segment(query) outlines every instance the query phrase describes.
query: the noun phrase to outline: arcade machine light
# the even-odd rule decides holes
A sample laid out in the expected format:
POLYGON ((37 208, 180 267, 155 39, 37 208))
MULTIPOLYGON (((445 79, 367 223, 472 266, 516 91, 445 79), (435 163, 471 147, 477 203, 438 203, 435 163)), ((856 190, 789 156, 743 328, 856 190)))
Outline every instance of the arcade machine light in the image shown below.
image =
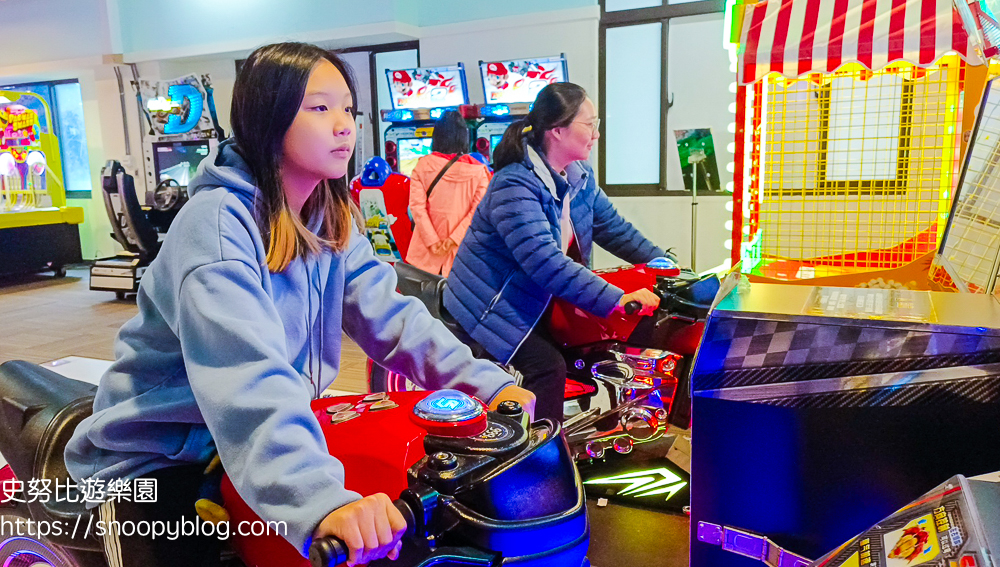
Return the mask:
POLYGON ((464 65, 460 63, 455 66, 386 70, 392 100, 393 110, 382 110, 382 120, 392 124, 385 132, 385 159, 394 171, 409 175, 419 158, 430 153, 433 125, 446 111, 453 110, 462 112, 464 117, 471 118, 475 109, 469 107, 469 97, 464 65))
POLYGON ((894 1, 884 14, 876 14, 874 3, 851 0, 845 9, 849 15, 865 15, 860 33, 845 33, 843 18, 808 18, 808 14, 831 13, 833 0, 762 3, 733 12, 744 49, 739 56, 735 130, 736 139, 732 241, 733 263, 743 261, 742 271, 756 281, 794 282, 816 278, 840 278, 823 282, 829 285, 857 285, 879 277, 920 289, 940 289, 929 282, 928 270, 943 233, 958 172, 963 132, 972 125, 962 117, 972 115, 986 81, 984 60, 963 27, 954 23, 958 18, 954 6, 927 0, 894 1), (874 38, 897 38, 884 44, 874 38), (804 21, 789 22, 792 13, 804 21), (792 34, 800 25, 807 32, 792 34))
POLYGON ((511 123, 527 114, 539 92, 549 84, 568 81, 568 71, 566 57, 562 56, 534 59, 485 62, 480 61, 480 71, 486 103, 479 108, 478 113, 483 122, 475 129, 475 150, 483 154, 491 163, 493 153, 503 134, 511 123))

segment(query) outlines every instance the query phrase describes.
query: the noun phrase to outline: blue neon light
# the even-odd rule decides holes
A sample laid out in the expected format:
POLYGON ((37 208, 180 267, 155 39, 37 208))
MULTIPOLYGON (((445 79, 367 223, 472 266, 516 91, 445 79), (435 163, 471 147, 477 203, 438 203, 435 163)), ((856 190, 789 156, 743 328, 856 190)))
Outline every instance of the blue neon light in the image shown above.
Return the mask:
POLYGON ((435 421, 460 421, 473 418, 482 413, 482 406, 471 397, 457 390, 441 390, 432 393, 415 405, 414 411, 418 416, 435 421))
POLYGON ((485 105, 482 109, 481 114, 485 116, 498 117, 504 117, 510 115, 510 107, 505 104, 495 104, 491 105, 485 105))
POLYGON ((385 120, 389 122, 408 122, 414 120, 414 115, 412 111, 403 109, 397 109, 391 111, 386 114, 385 120))
POLYGON ((440 398, 429 405, 434 409, 445 410, 454 410, 459 408, 463 404, 460 400, 453 398, 440 398))
POLYGON ((186 119, 176 113, 168 116, 167 123, 164 127, 164 135, 181 134, 191 131, 199 122, 203 113, 204 100, 199 90, 191 84, 172 84, 168 89, 168 96, 170 100, 182 104, 184 100, 188 100, 189 108, 186 119))

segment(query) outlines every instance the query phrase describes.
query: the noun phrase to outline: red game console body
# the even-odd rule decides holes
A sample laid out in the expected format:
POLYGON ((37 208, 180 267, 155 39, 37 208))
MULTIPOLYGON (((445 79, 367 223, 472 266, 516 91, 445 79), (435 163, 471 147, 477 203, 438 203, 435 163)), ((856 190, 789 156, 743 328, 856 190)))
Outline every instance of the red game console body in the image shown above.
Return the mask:
MULTIPOLYGON (((381 400, 374 401, 378 394, 367 397, 363 395, 323 398, 314 401, 311 406, 324 433, 329 451, 343 464, 345 472, 345 487, 364 496, 382 492, 395 500, 407 486, 407 470, 425 456, 423 440, 427 433, 411 419, 414 405, 431 392, 395 392, 381 405, 394 407, 376 408, 381 400), (327 413, 330 407, 338 411, 327 413), (358 417, 348 417, 352 412, 358 417), (377 442, 372 441, 377 434, 377 442)), ((234 548, 248 566, 272 566, 309 567, 309 562, 290 543, 278 534, 271 533, 257 537, 241 537, 235 534, 231 540, 234 548)), ((232 526, 242 521, 255 522, 261 520, 237 493, 228 476, 223 476, 222 487, 224 505, 229 513, 232 526)))

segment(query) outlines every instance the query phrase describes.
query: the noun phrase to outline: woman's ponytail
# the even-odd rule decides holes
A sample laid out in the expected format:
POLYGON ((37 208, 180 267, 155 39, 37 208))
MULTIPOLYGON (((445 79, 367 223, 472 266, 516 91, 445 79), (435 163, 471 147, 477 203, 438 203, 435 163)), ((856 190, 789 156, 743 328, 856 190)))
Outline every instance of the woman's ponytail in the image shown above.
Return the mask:
POLYGON ((530 144, 533 141, 531 135, 533 132, 533 127, 528 123, 529 118, 525 118, 513 122, 505 131, 501 140, 498 144, 493 153, 493 166, 495 171, 498 171, 507 165, 522 162, 525 158, 523 141, 527 136, 530 144))

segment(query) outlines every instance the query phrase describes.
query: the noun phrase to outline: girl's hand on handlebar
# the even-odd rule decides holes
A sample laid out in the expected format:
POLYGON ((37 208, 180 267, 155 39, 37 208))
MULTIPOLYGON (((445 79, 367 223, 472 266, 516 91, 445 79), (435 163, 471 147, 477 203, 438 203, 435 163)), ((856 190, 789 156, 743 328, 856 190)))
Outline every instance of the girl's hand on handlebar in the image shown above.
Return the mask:
POLYGON ((660 297, 650 290, 644 288, 631 293, 626 293, 621 299, 614 310, 620 312, 625 312, 625 305, 632 301, 636 301, 642 305, 642 310, 638 313, 641 315, 649 315, 653 314, 660 304, 660 297))
POLYGON ((494 397, 492 401, 489 405, 490 410, 496 410, 500 403, 509 400, 515 401, 520 404, 522 408, 529 416, 529 421, 534 421, 535 407, 536 399, 533 393, 525 389, 515 385, 511 385, 504 388, 498 393, 494 397))
POLYGON ((398 558, 402 546, 401 539, 407 528, 406 521, 386 494, 378 493, 350 503, 335 510, 325 517, 315 531, 314 538, 333 536, 344 542, 349 550, 348 566, 362 565, 384 557, 394 560, 398 558))

